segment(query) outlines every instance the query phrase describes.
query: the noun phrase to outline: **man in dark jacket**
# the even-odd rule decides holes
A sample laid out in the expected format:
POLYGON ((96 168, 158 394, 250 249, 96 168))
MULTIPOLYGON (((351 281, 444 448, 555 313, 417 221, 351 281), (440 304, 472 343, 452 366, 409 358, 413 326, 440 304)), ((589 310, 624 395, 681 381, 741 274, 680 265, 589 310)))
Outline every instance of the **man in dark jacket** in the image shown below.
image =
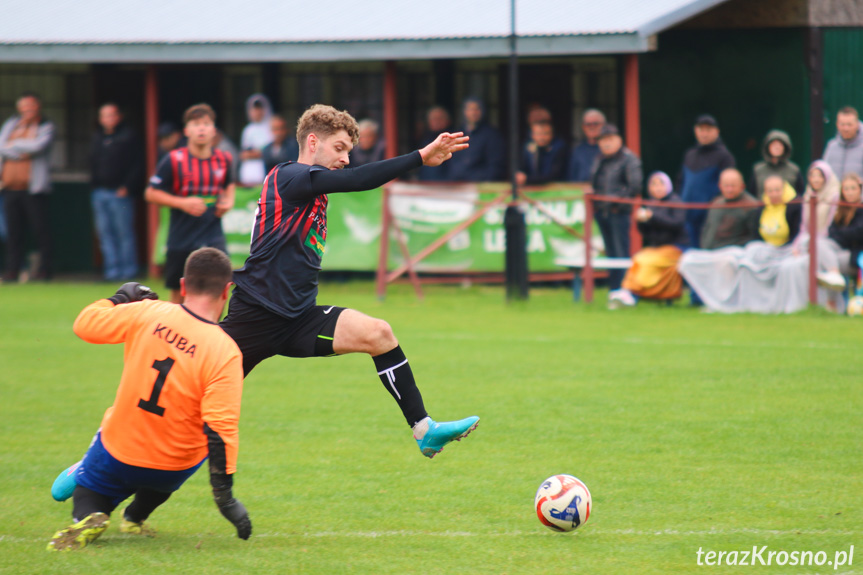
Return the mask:
POLYGON ((475 98, 470 98, 465 101, 463 111, 465 123, 461 130, 466 135, 470 137, 470 147, 452 158, 448 176, 449 181, 471 181, 476 182, 499 181, 504 179, 505 163, 505 147, 500 133, 493 127, 487 124, 483 118, 484 112, 481 101, 475 98))
POLYGON ((721 173, 719 185, 722 195, 712 203, 715 208, 711 209, 704 225, 700 241, 701 249, 711 250, 729 246, 742 246, 759 237, 759 225, 760 205, 757 199, 746 191, 742 174, 734 168, 728 168, 721 173), (730 204, 736 206, 732 208, 723 207, 730 204))
POLYGON ((566 164, 566 144, 559 138, 555 138, 551 122, 547 120, 541 120, 531 124, 531 140, 525 144, 521 158, 520 170, 516 174, 516 181, 518 185, 538 185, 553 182, 563 181, 566 164))
MULTIPOLYGON (((601 196, 632 199, 640 196, 643 176, 641 162, 632 152, 623 146, 623 141, 616 126, 606 123, 601 132, 598 141, 600 152, 594 163, 591 182, 594 193, 601 196)), ((626 258, 630 256, 629 234, 632 205, 599 201, 595 203, 595 218, 600 230, 605 247, 606 256, 612 258, 626 258)), ((624 270, 609 270, 609 286, 611 290, 619 290, 624 274, 624 270)))
MULTIPOLYGON (((697 145, 689 149, 685 154, 677 188, 680 192, 684 202, 693 203, 709 203, 720 194, 718 185, 720 173, 725 169, 735 167, 735 160, 720 139, 719 127, 713 116, 706 114, 697 117, 694 129, 697 145)), ((701 231, 707 216, 706 210, 687 210, 686 225, 692 247, 700 248, 701 231)))
POLYGON ((119 107, 113 103, 106 103, 99 109, 98 118, 100 128, 94 133, 91 143, 91 181, 92 191, 91 200, 95 224, 103 260, 103 274, 106 281, 119 281, 133 278, 138 272, 138 267, 134 218, 134 194, 141 182, 142 150, 139 141, 132 129, 124 123, 119 107))

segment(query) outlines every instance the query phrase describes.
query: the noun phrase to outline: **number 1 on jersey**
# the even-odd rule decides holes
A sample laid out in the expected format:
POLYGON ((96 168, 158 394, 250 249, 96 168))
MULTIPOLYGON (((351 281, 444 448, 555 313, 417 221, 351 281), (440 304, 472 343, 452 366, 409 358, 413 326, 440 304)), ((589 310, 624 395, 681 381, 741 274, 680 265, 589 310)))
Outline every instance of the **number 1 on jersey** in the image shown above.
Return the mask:
POLYGON ((152 367, 160 374, 157 377, 149 399, 147 400, 140 399, 138 405, 139 408, 159 416, 163 416, 165 411, 164 407, 158 405, 158 400, 167 377, 175 362, 174 358, 165 358, 167 359, 153 361, 152 367))

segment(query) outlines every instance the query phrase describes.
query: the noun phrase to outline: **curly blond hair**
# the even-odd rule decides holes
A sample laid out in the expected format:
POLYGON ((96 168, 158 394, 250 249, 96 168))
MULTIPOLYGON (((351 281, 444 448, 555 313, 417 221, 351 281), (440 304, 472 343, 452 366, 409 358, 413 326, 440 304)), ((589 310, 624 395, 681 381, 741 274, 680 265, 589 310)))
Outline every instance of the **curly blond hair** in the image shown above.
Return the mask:
POLYGON ((340 111, 331 106, 316 103, 306 110, 299 119, 297 127, 297 140, 301 149, 304 149, 308 135, 313 133, 320 137, 327 137, 345 129, 355 147, 359 140, 359 130, 357 121, 346 111, 340 111))

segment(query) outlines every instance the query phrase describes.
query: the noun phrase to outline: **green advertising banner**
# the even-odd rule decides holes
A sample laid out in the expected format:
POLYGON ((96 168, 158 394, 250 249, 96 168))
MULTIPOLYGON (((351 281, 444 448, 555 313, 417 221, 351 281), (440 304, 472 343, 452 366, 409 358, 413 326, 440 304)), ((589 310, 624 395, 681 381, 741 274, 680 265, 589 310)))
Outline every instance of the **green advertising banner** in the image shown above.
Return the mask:
MULTIPOLYGON (((390 186, 390 210, 410 253, 415 254, 473 216, 482 206, 509 189, 506 185, 485 184, 479 185, 435 186, 397 183, 390 186)), ((378 265, 382 215, 382 189, 359 193, 329 195, 327 243, 323 261, 323 269, 334 271, 375 271, 378 265)), ((576 187, 560 187, 528 194, 544 208, 523 204, 527 225, 527 246, 529 270, 533 272, 560 271, 553 261, 557 258, 583 258, 585 244, 557 225, 548 214, 553 214, 556 221, 583 232, 585 212, 580 189, 576 187)), ((503 221, 506 201, 492 208, 469 227, 456 234, 416 266, 417 271, 434 272, 501 272, 504 268, 505 240, 503 221)), ((242 266, 249 252, 250 238, 260 189, 236 188, 235 208, 224 216, 223 223, 230 255, 235 266, 242 266)), ((160 225, 154 257, 157 264, 164 264, 169 209, 165 208, 160 211, 160 225)), ((404 262, 396 229, 390 229, 388 268, 393 269, 404 262)))

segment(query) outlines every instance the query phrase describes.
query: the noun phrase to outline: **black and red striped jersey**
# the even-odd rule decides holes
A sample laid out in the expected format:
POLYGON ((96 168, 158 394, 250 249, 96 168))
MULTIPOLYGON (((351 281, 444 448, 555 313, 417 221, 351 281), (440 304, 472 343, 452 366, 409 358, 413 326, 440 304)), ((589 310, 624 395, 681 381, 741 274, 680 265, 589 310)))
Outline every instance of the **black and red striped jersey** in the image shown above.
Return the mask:
POLYGON ((208 205, 207 211, 199 218, 177 209, 170 209, 170 222, 167 243, 168 250, 193 250, 203 246, 210 246, 225 242, 220 219, 215 214, 215 204, 226 187, 232 183, 231 170, 233 160, 231 154, 214 148, 210 157, 205 160, 192 155, 187 147, 181 147, 172 151, 162 158, 149 182, 152 187, 181 197, 202 197, 208 205))
POLYGON ((353 169, 329 170, 321 166, 289 162, 276 166, 266 177, 258 203, 252 235, 250 254, 242 268, 234 272, 235 296, 253 305, 259 305, 284 318, 295 318, 316 303, 319 273, 326 244, 328 194, 371 190, 422 165, 422 159, 418 151, 399 157, 369 164, 353 169))

